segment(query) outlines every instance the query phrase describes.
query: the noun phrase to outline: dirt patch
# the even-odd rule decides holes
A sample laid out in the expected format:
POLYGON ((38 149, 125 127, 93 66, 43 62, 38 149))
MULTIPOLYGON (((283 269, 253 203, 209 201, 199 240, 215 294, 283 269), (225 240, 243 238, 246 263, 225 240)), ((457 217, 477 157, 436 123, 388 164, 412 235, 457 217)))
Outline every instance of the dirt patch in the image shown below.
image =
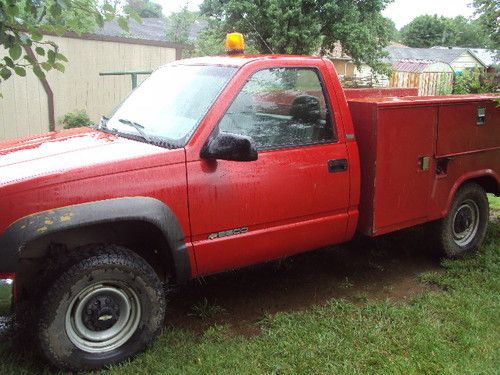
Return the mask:
POLYGON ((168 325, 201 333, 212 324, 228 324, 235 334, 254 335, 259 333, 258 322, 264 315, 279 312, 301 311, 324 303, 333 298, 345 298, 357 303, 363 303, 369 300, 403 300, 411 298, 434 287, 419 282, 417 277, 421 272, 439 270, 439 259, 431 249, 427 249, 423 230, 419 228, 373 239, 359 239, 345 245, 322 249, 283 260, 207 277, 178 288, 171 294, 167 319, 168 325), (201 319, 196 312, 198 307, 207 307, 207 301, 209 306, 216 306, 214 315, 201 319))

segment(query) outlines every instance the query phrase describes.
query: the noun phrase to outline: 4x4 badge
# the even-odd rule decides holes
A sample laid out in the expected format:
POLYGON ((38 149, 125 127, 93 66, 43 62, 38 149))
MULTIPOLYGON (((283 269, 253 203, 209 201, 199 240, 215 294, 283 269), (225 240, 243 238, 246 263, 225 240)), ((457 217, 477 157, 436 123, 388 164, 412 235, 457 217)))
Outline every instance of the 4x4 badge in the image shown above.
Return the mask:
POLYGON ((229 236, 241 234, 248 232, 248 228, 246 227, 241 227, 243 228, 239 228, 228 230, 215 233, 209 234, 208 239, 212 240, 213 239, 229 236))

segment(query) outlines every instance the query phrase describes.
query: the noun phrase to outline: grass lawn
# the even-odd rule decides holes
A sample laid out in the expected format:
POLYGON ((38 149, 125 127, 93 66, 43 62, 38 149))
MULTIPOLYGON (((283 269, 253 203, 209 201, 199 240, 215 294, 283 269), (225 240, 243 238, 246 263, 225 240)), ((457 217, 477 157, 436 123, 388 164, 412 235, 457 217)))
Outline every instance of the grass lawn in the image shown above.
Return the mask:
POLYGON ((0 315, 6 314, 9 310, 11 298, 11 286, 9 285, 4 284, 0 284, 0 315))
MULTIPOLYGON (((357 374, 497 374, 500 369, 500 222, 497 217, 491 224, 486 242, 479 254, 466 259, 442 262, 442 270, 423 273, 419 277, 421 282, 435 286, 407 301, 369 301, 357 303, 342 299, 331 299, 328 303, 298 312, 285 312, 264 316, 259 323, 261 333, 251 336, 236 335, 227 325, 213 325, 200 334, 176 328, 168 328, 151 349, 128 363, 105 370, 101 374, 357 374)), ((0 373, 30 374, 48 372, 38 361, 25 354, 19 354, 5 343, 0 345, 0 373)), ((493 212, 500 213, 500 198, 490 197, 493 212)))

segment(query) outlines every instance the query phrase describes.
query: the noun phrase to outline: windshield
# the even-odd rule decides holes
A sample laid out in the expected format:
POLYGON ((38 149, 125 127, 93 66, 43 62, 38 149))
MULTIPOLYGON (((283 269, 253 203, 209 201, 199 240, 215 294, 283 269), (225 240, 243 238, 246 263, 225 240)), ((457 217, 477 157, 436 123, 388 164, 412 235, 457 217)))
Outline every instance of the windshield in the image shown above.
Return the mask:
POLYGON ((224 87, 237 69, 232 67, 209 66, 170 65, 161 68, 156 71, 125 99, 105 125, 108 130, 125 134, 139 135, 146 139, 165 141, 172 146, 183 147, 224 87))

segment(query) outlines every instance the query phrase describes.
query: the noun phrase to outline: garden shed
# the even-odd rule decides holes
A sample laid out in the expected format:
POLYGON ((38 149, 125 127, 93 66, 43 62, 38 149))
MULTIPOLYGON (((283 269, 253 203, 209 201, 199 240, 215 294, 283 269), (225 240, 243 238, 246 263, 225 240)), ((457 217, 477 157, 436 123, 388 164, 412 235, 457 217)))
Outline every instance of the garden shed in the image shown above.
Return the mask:
POLYGON ((452 90, 454 71, 450 64, 438 61, 417 59, 405 59, 393 62, 392 67, 393 72, 389 81, 389 87, 395 87, 406 88, 417 87, 419 96, 438 95, 449 94, 452 90))

